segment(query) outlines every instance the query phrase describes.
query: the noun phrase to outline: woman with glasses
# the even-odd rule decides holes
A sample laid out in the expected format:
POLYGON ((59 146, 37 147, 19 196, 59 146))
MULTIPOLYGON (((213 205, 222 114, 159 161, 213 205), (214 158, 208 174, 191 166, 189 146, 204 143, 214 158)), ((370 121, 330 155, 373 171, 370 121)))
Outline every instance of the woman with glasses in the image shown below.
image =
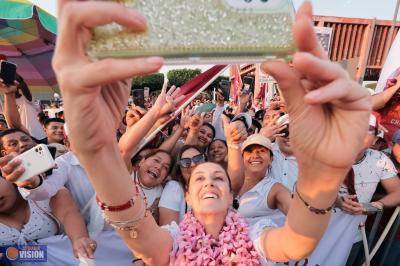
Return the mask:
POLYGON ((164 225, 169 224, 173 221, 179 223, 182 219, 184 215, 188 210, 188 207, 185 200, 185 194, 187 183, 192 171, 197 165, 206 161, 206 157, 197 146, 189 145, 184 145, 178 155, 178 156, 176 165, 172 179, 166 185, 163 190, 158 207, 159 207, 159 224, 164 225))

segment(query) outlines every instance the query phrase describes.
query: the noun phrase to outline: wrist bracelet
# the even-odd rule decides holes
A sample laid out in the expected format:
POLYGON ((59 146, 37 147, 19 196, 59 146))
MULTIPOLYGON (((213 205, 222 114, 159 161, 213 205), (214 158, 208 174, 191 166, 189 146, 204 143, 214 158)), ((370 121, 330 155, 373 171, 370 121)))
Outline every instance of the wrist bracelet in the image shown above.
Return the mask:
POLYGON ((135 186, 136 192, 134 197, 130 199, 125 203, 120 205, 112 206, 110 206, 106 204, 99 199, 97 195, 96 196, 96 201, 102 211, 107 210, 105 211, 115 212, 122 211, 134 206, 135 202, 135 198, 139 197, 140 196, 139 187, 135 181, 135 186))
MULTIPOLYGON (((300 200, 301 200, 308 209, 310 211, 316 214, 320 214, 324 215, 331 211, 334 207, 336 203, 336 198, 333 204, 329 207, 325 209, 323 209, 317 208, 312 206, 302 198, 298 191, 297 186, 296 184, 295 189, 295 191, 300 200)), ((292 194, 292 199, 294 196, 292 192, 292 194)))
POLYGON ((237 149, 235 150, 240 150, 241 148, 241 144, 234 144, 230 143, 226 146, 228 146, 228 148, 237 149))

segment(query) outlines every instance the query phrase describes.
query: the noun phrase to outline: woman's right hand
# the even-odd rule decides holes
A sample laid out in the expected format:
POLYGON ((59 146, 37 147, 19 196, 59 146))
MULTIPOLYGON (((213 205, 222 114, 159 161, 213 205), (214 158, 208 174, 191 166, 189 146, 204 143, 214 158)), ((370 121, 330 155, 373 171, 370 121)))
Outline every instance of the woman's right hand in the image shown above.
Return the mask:
POLYGON ((3 80, 0 77, 0 91, 4 93, 5 94, 12 94, 16 92, 17 90, 18 82, 16 81, 15 80, 13 85, 8 85, 4 84, 3 80))
POLYGON ((58 40, 52 62, 64 100, 65 115, 68 125, 70 141, 76 147, 78 153, 83 152, 92 154, 108 144, 115 145, 115 132, 124 114, 127 101, 131 88, 130 78, 155 72, 162 66, 163 59, 158 57, 127 59, 116 59, 108 58, 92 62, 87 55, 86 50, 91 38, 94 27, 114 22, 126 27, 135 32, 143 32, 146 28, 146 18, 137 11, 126 7, 118 3, 99 1, 86 1, 58 0, 58 40))

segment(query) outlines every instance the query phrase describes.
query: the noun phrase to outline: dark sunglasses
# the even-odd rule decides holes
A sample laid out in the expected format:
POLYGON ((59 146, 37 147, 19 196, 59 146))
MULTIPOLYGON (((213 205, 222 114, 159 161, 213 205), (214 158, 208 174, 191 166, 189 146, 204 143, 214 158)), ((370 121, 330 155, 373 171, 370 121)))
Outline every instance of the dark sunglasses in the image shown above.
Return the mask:
POLYGON ((199 154, 191 158, 182 158, 182 159, 178 161, 178 165, 179 165, 184 168, 188 168, 191 167, 192 163, 195 165, 197 165, 201 163, 205 162, 205 158, 203 154, 199 154))

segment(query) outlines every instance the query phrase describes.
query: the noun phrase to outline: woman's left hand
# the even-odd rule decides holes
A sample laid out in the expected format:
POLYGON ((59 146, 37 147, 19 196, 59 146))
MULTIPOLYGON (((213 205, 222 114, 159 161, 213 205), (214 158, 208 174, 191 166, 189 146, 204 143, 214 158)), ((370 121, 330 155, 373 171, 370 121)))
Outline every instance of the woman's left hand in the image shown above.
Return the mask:
POLYGON ((93 240, 87 237, 81 237, 72 242, 73 250, 75 258, 76 257, 84 257, 92 259, 94 259, 94 252, 96 251, 97 245, 96 241, 93 240))

